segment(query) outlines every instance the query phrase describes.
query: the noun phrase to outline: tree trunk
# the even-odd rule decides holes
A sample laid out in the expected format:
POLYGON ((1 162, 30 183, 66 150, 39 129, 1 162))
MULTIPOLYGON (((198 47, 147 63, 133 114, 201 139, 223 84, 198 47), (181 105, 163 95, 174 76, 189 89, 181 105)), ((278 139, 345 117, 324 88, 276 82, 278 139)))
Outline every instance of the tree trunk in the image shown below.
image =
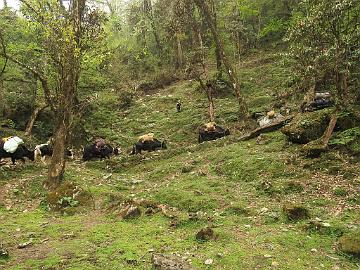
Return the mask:
POLYGON ((43 105, 35 108, 31 115, 26 127, 25 131, 25 135, 31 135, 34 124, 38 116, 48 105, 43 105))
POLYGON ((240 85, 238 81, 236 73, 226 55, 224 49, 224 47, 215 27, 210 11, 204 0, 194 0, 195 3, 202 12, 209 26, 215 41, 216 46, 219 51, 222 61, 226 69, 226 71, 232 84, 234 90, 239 104, 239 111, 242 116, 247 118, 249 115, 247 105, 243 96, 241 92, 240 85))
POLYGON ((61 98, 61 104, 59 109, 56 113, 57 119, 57 123, 54 137, 54 141, 53 154, 49 168, 48 179, 46 183, 45 183, 47 187, 51 189, 56 188, 60 184, 63 179, 64 174, 65 170, 65 164, 66 162, 64 154, 65 152, 67 140, 69 133, 73 111, 73 107, 76 90, 77 76, 76 71, 77 69, 72 67, 76 65, 76 57, 70 57, 69 61, 66 65, 64 69, 64 76, 62 84, 63 95, 62 93, 61 98))
MULTIPOLYGON (((223 73, 222 67, 222 63, 221 52, 218 47, 219 46, 216 46, 215 51, 216 60, 217 68, 217 75, 218 79, 221 79, 222 77, 222 71, 223 73)), ((211 0, 211 7, 213 22, 216 33, 217 31, 218 26, 217 23, 217 16, 215 4, 214 0, 211 0)))
POLYGON ((301 111, 304 112, 307 106, 314 100, 315 96, 316 82, 316 78, 312 78, 310 87, 305 95, 303 99, 303 101, 300 107, 301 111))
POLYGON ((212 86, 206 86, 207 90, 206 92, 209 104, 209 112, 210 122, 215 122, 215 109, 213 99, 212 90, 212 86))
POLYGON ((86 0, 76 0, 72 2, 72 13, 71 24, 74 31, 74 40, 70 40, 66 45, 66 52, 63 61, 62 77, 60 80, 60 85, 61 93, 58 102, 58 107, 56 113, 57 121, 54 139, 54 145, 53 154, 49 168, 48 174, 48 178, 45 184, 48 188, 53 189, 60 185, 63 179, 65 170, 65 151, 73 114, 74 101, 76 95, 77 85, 80 73, 80 54, 76 52, 80 49, 81 27, 81 22, 85 7, 86 0))
POLYGON ((205 51, 204 49, 202 36, 200 31, 198 28, 198 37, 199 43, 201 54, 201 63, 203 70, 204 73, 206 73, 206 69, 205 60, 206 56, 205 55, 205 51))
POLYGON ((175 35, 176 39, 176 60, 177 58, 176 65, 176 69, 180 69, 183 68, 184 65, 183 56, 182 46, 180 37, 180 33, 176 33, 175 35))
POLYGON ((3 5, 5 9, 7 6, 7 0, 3 0, 3 5))
POLYGON ((148 18, 149 19, 156 45, 158 52, 158 53, 161 57, 162 49, 162 48, 156 25, 155 24, 153 13, 152 5, 151 0, 144 0, 144 12, 148 18))
POLYGON ((208 100, 210 122, 215 122, 215 109, 212 92, 213 87, 212 87, 211 83, 204 84, 203 80, 199 77, 197 77, 197 80, 200 84, 201 89, 205 92, 208 100))

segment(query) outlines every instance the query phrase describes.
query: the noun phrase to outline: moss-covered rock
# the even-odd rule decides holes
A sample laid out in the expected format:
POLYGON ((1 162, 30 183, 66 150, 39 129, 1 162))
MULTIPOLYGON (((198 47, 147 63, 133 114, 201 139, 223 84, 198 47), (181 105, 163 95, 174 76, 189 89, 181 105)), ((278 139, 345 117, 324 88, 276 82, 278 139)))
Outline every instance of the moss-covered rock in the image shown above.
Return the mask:
POLYGON ((196 234, 196 239, 200 241, 208 241, 215 238, 216 237, 215 233, 212 228, 207 227, 202 229, 196 234))
POLYGON ((308 219, 310 216, 308 209, 301 205, 287 204, 286 203, 283 207, 283 212, 285 215, 288 221, 296 222, 297 221, 308 219))
POLYGON ((52 210, 64 212, 64 210, 74 209, 76 207, 81 206, 85 207, 93 204, 93 199, 91 194, 75 184, 71 182, 64 182, 57 188, 53 191, 48 193, 46 200, 50 209, 52 210))
POLYGON ((282 133, 286 135, 291 142, 297 143, 304 144, 317 139, 321 137, 325 131, 327 127, 330 120, 330 114, 334 111, 331 109, 326 109, 317 111, 301 114, 296 115, 292 121, 281 129, 282 133))
POLYGON ((360 258, 360 231, 356 231, 358 232, 353 232, 353 233, 342 236, 339 240, 339 245, 340 251, 354 255, 360 258))

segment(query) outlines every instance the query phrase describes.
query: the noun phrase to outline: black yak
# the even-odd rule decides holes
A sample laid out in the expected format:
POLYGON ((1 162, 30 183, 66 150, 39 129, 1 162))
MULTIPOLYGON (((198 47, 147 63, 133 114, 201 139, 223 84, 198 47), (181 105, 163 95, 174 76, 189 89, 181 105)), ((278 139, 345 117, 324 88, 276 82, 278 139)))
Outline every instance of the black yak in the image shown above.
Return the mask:
POLYGON ((162 142, 156 139, 152 139, 152 140, 139 141, 133 145, 133 148, 131 154, 141 154, 141 151, 154 151, 158 149, 167 149, 166 142, 164 141, 162 142))
POLYGON ((229 135, 230 135, 230 133, 229 129, 224 129, 214 123, 209 123, 199 129, 198 142, 201 143, 205 141, 208 141, 215 140, 222 137, 229 135))
MULTIPOLYGON (((50 158, 53 154, 53 147, 51 146, 52 145, 47 143, 45 144, 41 144, 36 146, 35 149, 35 158, 36 160, 37 156, 40 156, 43 163, 45 163, 45 160, 46 156, 50 156, 50 158)), ((72 159, 74 158, 73 154, 71 150, 67 149, 66 151, 65 149, 65 156, 69 157, 72 159)))
POLYGON ((21 161, 25 162, 25 157, 31 160, 32 161, 34 161, 34 151, 31 151, 27 149, 24 145, 19 145, 15 152, 13 153, 6 152, 3 148, 4 147, 0 147, 0 159, 5 158, 11 158, 12 163, 15 164, 15 161, 18 160, 23 160, 21 161))
POLYGON ((83 161, 87 161, 92 159, 94 158, 98 158, 102 159, 107 158, 109 159, 112 154, 117 155, 119 154, 119 150, 118 148, 114 148, 108 144, 106 144, 100 147, 100 148, 95 145, 97 144, 93 144, 91 145, 85 146, 83 152, 83 161))

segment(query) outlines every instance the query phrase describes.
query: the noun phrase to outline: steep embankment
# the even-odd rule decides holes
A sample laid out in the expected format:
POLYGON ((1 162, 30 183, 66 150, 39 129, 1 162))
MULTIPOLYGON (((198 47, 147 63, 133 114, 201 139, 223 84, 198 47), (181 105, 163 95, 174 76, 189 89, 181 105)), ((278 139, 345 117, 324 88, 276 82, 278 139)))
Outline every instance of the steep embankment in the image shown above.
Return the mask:
MULTIPOLYGON (((0 268, 13 269, 151 269, 151 254, 155 252, 169 254, 174 253, 201 269, 357 269, 358 260, 339 251, 337 244, 339 237, 350 232, 357 232, 359 224, 359 167, 355 160, 342 153, 335 151, 313 160, 305 159, 298 154, 299 146, 289 144, 283 134, 276 132, 264 135, 259 141, 235 142, 240 133, 238 125, 236 102, 231 94, 215 100, 218 123, 231 129, 232 135, 217 141, 197 144, 196 128, 206 120, 206 99, 196 89, 194 82, 180 82, 149 96, 143 96, 125 111, 117 109, 117 95, 113 92, 100 93, 95 112, 85 126, 92 134, 104 136, 110 141, 122 146, 122 156, 109 160, 84 163, 78 160, 68 163, 66 179, 74 182, 90 193, 93 199, 87 208, 76 208, 76 199, 68 198, 61 200, 69 202, 61 214, 48 211, 45 191, 41 185, 46 176, 47 168, 39 163, 0 169, 0 241, 10 253, 10 259, 0 259, 0 268), (169 150, 128 157, 128 151, 138 135, 150 131, 169 142, 169 150), (130 220, 121 220, 121 209, 128 203, 140 204, 141 216, 130 220), (196 233, 206 226, 211 226, 216 234, 210 241, 196 240, 196 233), (175 111, 176 99, 182 99, 183 110, 180 114, 175 111), (31 245, 22 249, 17 248, 18 244, 31 241, 31 245), (299 221, 289 221, 288 217, 293 218, 300 217, 299 221), (292 212, 293 205, 303 207, 292 212)), ((254 110, 270 109, 278 102, 276 93, 285 90, 286 70, 272 61, 252 61, 241 72, 244 89, 254 110)))

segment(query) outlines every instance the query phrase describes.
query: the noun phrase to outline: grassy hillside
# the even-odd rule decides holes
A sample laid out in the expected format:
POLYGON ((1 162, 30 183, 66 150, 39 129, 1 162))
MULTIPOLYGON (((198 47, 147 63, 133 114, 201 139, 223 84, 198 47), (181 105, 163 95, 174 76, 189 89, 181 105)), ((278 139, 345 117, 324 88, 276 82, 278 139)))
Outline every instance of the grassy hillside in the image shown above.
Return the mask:
MULTIPOLYGON (((360 260, 338 250, 338 240, 341 235, 360 232, 359 164, 355 159, 341 152, 332 151, 317 159, 306 159, 297 153, 300 146, 290 144, 280 131, 264 135, 261 141, 237 142, 242 131, 238 125, 237 104, 231 93, 215 100, 217 122, 221 125, 230 128, 232 135, 214 142, 197 144, 197 127, 206 121, 206 98, 196 87, 196 82, 182 81, 165 89, 139 99, 126 110, 119 109, 117 92, 102 92, 96 102, 94 114, 86 122, 86 129, 94 136, 105 136, 109 141, 122 147, 122 155, 110 160, 83 163, 79 160, 68 162, 66 180, 80 186, 91 195, 86 207, 67 206, 59 212, 49 211, 46 201, 47 192, 41 186, 47 174, 47 167, 39 163, 20 165, 13 167, 0 167, 0 244, 11 253, 9 259, 0 259, 0 269, 151 269, 151 253, 177 254, 199 269, 358 269, 360 260), (146 132, 154 132, 158 138, 168 140, 168 150, 135 156, 127 155, 137 136, 146 132), (119 216, 125 202, 139 202, 142 215, 136 219, 124 220, 119 216), (288 220, 284 210, 295 205, 308 209, 310 218, 296 222, 288 220), (212 227, 217 237, 208 241, 196 240, 197 232, 207 226, 212 227), (177 98, 182 100, 183 112, 177 113, 175 107, 177 98), (162 204, 165 208, 165 212, 155 210, 150 206, 162 204), (17 249, 18 245, 32 240, 27 248, 17 249), (212 265, 204 265, 207 259, 213 259, 212 265)), ((266 110, 279 105, 278 95, 287 91, 288 72, 270 54, 250 57, 239 74, 243 79, 243 87, 253 111, 266 110)))

